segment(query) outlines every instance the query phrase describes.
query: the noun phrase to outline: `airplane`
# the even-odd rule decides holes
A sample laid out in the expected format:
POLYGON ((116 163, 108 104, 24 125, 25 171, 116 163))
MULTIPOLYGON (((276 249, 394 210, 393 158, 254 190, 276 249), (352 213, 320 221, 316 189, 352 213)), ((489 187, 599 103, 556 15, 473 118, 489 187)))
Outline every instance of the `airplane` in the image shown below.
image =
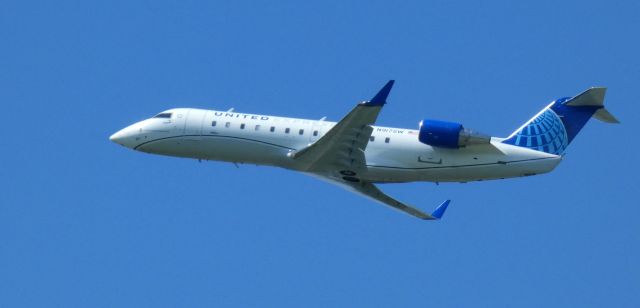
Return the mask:
POLYGON ((302 172, 337 185, 350 191, 424 220, 440 220, 451 201, 447 199, 431 213, 426 213, 415 207, 397 200, 381 191, 375 184, 423 181, 432 182, 465 182, 529 176, 547 173, 553 170, 563 158, 564 151, 591 117, 609 123, 620 123, 603 105, 606 87, 593 87, 573 97, 564 97, 553 101, 506 138, 493 137, 465 127, 460 123, 428 119, 421 120, 417 129, 373 126, 390 93, 395 80, 389 80, 372 99, 358 103, 347 115, 338 122, 283 117, 235 112, 233 108, 226 111, 180 108, 166 110, 148 119, 132 124, 110 136, 110 140, 125 147, 142 152, 179 157, 272 166, 302 172))

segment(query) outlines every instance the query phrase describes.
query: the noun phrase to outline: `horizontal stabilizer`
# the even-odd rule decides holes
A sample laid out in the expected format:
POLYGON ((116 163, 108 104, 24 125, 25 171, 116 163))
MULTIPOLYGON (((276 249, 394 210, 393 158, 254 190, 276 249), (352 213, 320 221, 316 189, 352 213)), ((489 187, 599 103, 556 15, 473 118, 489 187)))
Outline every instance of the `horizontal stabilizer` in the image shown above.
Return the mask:
POLYGON ((606 87, 592 87, 567 101, 564 105, 571 106, 603 106, 604 99, 606 92, 606 87))
POLYGON ((605 107, 599 109, 594 113, 593 117, 597 119, 606 123, 618 124, 621 122, 613 116, 605 107))
POLYGON ((590 106, 601 107, 593 113, 593 117, 597 119, 606 123, 620 123, 609 111, 604 108, 604 99, 606 92, 606 88, 602 87, 593 87, 570 99, 566 102, 564 104, 568 106, 590 106))

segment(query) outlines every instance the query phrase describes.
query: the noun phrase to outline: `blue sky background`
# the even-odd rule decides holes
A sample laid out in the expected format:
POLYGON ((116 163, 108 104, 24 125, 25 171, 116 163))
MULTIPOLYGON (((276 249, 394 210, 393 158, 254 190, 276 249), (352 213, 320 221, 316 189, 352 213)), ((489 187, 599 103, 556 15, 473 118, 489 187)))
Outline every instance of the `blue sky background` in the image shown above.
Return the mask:
POLYGON ((502 2, 418 1, 235 1, 224 3, 209 1, 46 1, 5 1, 0 4, 0 102, 3 112, 0 151, 0 306, 5 307, 212 307, 464 307, 475 306, 638 307, 640 303, 640 208, 637 200, 640 51, 638 40, 640 4, 636 1, 506 1, 502 2), (554 98, 574 95, 595 84, 609 87, 606 103, 624 124, 617 126, 591 121, 569 148, 564 162, 551 174, 520 179, 462 184, 420 183, 382 186, 388 193, 429 211, 446 198, 454 199, 443 222, 424 222, 389 209, 312 178, 275 168, 211 163, 138 153, 109 142, 107 137, 120 128, 171 107, 195 107, 308 118, 338 120, 358 101, 369 98, 390 78, 398 81, 377 124, 413 128, 424 117, 455 121, 496 136, 506 136, 554 98))

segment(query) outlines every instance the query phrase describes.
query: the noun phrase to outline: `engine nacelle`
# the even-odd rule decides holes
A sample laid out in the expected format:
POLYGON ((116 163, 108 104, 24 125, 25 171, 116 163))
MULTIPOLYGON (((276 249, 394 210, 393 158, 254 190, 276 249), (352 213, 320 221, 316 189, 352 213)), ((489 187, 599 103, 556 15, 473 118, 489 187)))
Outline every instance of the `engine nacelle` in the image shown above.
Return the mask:
POLYGON ((457 148, 469 145, 489 143, 491 139, 490 136, 464 128, 461 123, 424 119, 419 126, 419 141, 432 146, 450 148, 457 148))

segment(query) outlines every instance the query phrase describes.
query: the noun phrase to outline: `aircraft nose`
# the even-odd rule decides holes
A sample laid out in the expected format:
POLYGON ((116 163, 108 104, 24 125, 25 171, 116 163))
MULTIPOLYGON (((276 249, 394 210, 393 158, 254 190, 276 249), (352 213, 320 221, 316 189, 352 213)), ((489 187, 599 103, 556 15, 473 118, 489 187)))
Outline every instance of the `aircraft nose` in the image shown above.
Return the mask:
POLYGON ((121 144, 122 142, 123 136, 122 131, 119 131, 113 134, 109 137, 109 140, 115 143, 121 144))
POLYGON ((133 148, 137 141, 135 140, 137 130, 132 126, 127 127, 118 131, 110 136, 109 140, 115 143, 119 144, 128 148, 133 148))

